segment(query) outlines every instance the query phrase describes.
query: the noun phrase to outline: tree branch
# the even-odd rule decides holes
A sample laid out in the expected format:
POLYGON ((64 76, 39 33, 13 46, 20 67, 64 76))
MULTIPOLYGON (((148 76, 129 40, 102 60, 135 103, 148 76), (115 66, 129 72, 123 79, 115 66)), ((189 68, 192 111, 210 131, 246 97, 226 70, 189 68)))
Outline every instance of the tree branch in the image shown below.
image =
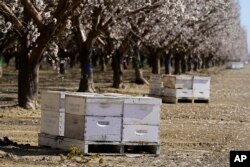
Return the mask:
POLYGON ((43 23, 43 19, 39 12, 37 11, 35 7, 30 0, 21 0, 22 5, 23 4, 25 12, 27 12, 28 15, 33 19, 35 23, 38 27, 39 31, 40 30, 44 27, 43 23))
POLYGON ((24 27, 22 23, 11 10, 5 3, 1 1, 0 4, 0 14, 1 14, 16 27, 14 28, 18 30, 16 31, 22 32, 24 31, 24 27))

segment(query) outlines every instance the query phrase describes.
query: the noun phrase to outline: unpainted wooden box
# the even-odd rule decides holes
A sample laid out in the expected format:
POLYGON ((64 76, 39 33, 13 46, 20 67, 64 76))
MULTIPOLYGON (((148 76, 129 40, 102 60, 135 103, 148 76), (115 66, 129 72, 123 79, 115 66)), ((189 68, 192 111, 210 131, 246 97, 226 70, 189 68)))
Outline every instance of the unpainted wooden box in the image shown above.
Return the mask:
POLYGON ((74 114, 78 115, 107 116, 122 116, 123 104, 123 102, 122 97, 98 96, 84 96, 72 95, 68 95, 70 96, 66 96, 66 113, 74 114))
POLYGON ((153 84, 161 84, 162 82, 162 74, 151 74, 150 79, 150 83, 153 84))
POLYGON ((122 116, 123 108, 123 97, 100 97, 96 98, 87 98, 86 103, 86 115, 93 116, 107 116, 116 117, 114 116, 120 117, 122 116))
POLYGON ((86 116, 85 119, 85 140, 88 141, 121 141, 122 118, 120 117, 108 117, 86 116))
POLYGON ((147 142, 152 142, 159 143, 160 139, 160 137, 159 132, 160 134, 159 126, 145 125, 123 125, 123 131, 122 142, 142 142, 140 143, 147 142))
POLYGON ((187 75, 163 75, 163 83, 165 88, 180 89, 192 89, 193 87, 193 76, 187 75))
POLYGON ((143 97, 139 97, 137 98, 133 98, 125 99, 124 104, 123 120, 123 124, 134 125, 143 125, 141 124, 148 125, 159 125, 160 123, 160 113, 162 100, 157 98, 143 97))
POLYGON ((65 96, 67 93, 68 92, 52 91, 43 91, 41 94, 41 110, 44 111, 49 111, 58 112, 65 109, 65 96))
POLYGON ((210 83, 211 77, 204 77, 198 76, 194 76, 193 85, 193 89, 196 90, 210 90, 210 83))
POLYGON ((59 136, 64 136, 64 131, 65 113, 63 112, 56 112, 46 111, 42 111, 41 114, 41 119, 40 132, 43 133, 59 136))
POLYGON ((175 97, 180 98, 178 97, 183 98, 183 97, 186 98, 192 98, 193 96, 193 90, 191 89, 175 89, 165 88, 164 91, 164 96, 169 97, 175 97))
POLYGON ((85 132, 84 133, 85 127, 85 115, 78 115, 67 113, 65 113, 65 129, 64 136, 69 138, 74 139, 84 140, 84 136, 85 132))

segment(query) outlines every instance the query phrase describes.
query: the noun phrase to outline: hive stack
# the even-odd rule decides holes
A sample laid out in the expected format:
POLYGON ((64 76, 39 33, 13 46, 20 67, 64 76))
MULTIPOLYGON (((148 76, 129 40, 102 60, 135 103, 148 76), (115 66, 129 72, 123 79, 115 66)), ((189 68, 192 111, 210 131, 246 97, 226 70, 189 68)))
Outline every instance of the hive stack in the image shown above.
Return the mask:
POLYGON ((231 61, 233 62, 229 62, 226 64, 226 68, 229 69, 243 69, 244 67, 244 62, 235 62, 231 61))
POLYGON ((66 92, 48 91, 46 92, 42 92, 41 97, 41 130, 40 128, 41 133, 58 136, 64 136, 64 129, 65 111, 65 105, 64 107, 65 101, 65 95, 67 94, 66 92))
POLYGON ((163 88, 162 75, 160 74, 152 74, 150 77, 150 88, 149 93, 151 96, 160 97, 163 95, 163 88))
POLYGON ((100 94, 66 94, 65 99, 65 119, 64 136, 60 137, 55 134, 48 135, 41 132, 39 135, 39 145, 44 145, 67 150, 73 145, 81 149, 82 152, 86 154, 92 153, 93 148, 103 148, 108 146, 108 149, 100 151, 101 154, 104 151, 111 150, 111 148, 115 148, 117 154, 127 153, 128 148, 139 146, 143 146, 144 147, 149 146, 153 154, 159 154, 159 139, 160 111, 161 100, 159 99, 147 97, 136 97, 113 94, 106 95, 100 94))
POLYGON ((199 100, 197 101, 203 100, 209 102, 210 100, 210 82, 211 78, 210 77, 206 77, 194 76, 193 81, 193 96, 194 100, 199 100))
POLYGON ((163 102, 167 102, 176 103, 180 100, 191 100, 192 102, 193 96, 193 77, 189 75, 163 75, 163 81, 164 89, 163 98, 163 102))

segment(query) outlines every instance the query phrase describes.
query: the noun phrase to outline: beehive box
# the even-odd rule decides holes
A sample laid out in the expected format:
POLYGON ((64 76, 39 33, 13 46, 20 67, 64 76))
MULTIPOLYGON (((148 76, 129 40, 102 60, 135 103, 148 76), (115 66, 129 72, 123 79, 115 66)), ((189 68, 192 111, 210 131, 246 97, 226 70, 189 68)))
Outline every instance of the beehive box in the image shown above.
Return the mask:
POLYGON ((194 76, 193 83, 193 89, 196 90, 210 90, 210 83, 211 77, 204 77, 198 76, 194 76))
POLYGON ((132 98, 128 98, 124 100, 123 122, 123 124, 132 125, 159 125, 160 123, 160 113, 161 107, 160 109, 161 103, 161 99, 156 98, 144 97, 134 97, 132 98))
POLYGON ((95 96, 89 95, 91 96, 79 95, 70 95, 66 96, 66 113, 68 113, 78 115, 98 116, 116 116, 120 117, 122 116, 123 106, 123 102, 122 97, 100 96, 102 95, 95 96))
POLYGON ((122 118, 120 117, 109 117, 91 116, 86 116, 85 119, 85 140, 88 141, 102 141, 100 142, 107 141, 121 141, 121 132, 122 118))
POLYGON ((180 98, 192 98, 193 96, 193 90, 191 89, 175 89, 165 88, 164 91, 164 97, 176 97, 177 99, 180 98))
POLYGON ((64 136, 64 127, 65 113, 63 112, 56 112, 46 111, 42 111, 41 114, 41 125, 40 132, 43 133, 59 136, 64 136))
POLYGON ((189 75, 163 75, 162 80, 163 80, 163 84, 165 88, 178 89, 192 89, 193 87, 193 77, 189 75))
POLYGON ((205 99, 209 100, 210 96, 210 90, 193 90, 193 96, 195 100, 204 99, 205 99))
MULTIPOLYGON (((65 127, 65 136, 69 138, 74 138, 78 139, 91 140, 106 141, 112 139, 113 135, 114 136, 118 134, 113 134, 112 127, 110 131, 108 131, 110 127, 117 123, 122 118, 123 106, 123 102, 122 97, 118 98, 118 97, 98 95, 88 95, 90 96, 82 95, 66 95, 66 111, 65 120, 66 118, 65 127), (104 136, 103 132, 108 132, 105 137, 104 136), (109 124, 101 125, 105 122, 109 124), (77 120, 73 121, 66 122, 69 120, 77 120), (104 119, 103 121, 99 119, 104 119)), ((120 123, 115 126, 120 126, 119 136, 120 135, 119 139, 121 140, 121 120, 120 123)), ((113 139, 116 140, 118 139, 113 139)))
POLYGON ((160 133, 159 126, 147 125, 124 125, 123 127, 123 131, 122 142, 126 142, 125 143, 129 142, 133 142, 148 143, 146 142, 158 143, 160 142, 160 138, 159 131, 160 133))
POLYGON ((150 79, 150 83, 153 84, 161 84, 162 82, 162 74, 151 74, 150 79))
POLYGON ((41 94, 41 110, 44 111, 51 111, 56 112, 63 111, 64 113, 65 107, 65 96, 67 93, 68 92, 52 91, 43 91, 41 94))
POLYGON ((244 63, 242 62, 229 62, 226 64, 226 68, 231 69, 240 69, 244 68, 244 63))

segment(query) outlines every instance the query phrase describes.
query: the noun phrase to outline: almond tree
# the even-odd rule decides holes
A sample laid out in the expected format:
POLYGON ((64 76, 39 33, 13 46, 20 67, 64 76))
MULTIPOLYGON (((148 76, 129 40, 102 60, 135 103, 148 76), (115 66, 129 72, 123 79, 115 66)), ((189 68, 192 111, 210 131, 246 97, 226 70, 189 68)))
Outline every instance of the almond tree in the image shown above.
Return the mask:
POLYGON ((68 19, 72 16, 75 9, 81 5, 81 0, 19 0, 0 0, 0 25, 4 27, 3 32, 6 33, 11 30, 15 31, 18 36, 18 40, 20 44, 19 64, 18 85, 18 102, 20 107, 26 108, 30 108, 34 109, 36 106, 36 101, 38 89, 39 68, 43 55, 42 53, 46 47, 46 46, 52 39, 56 37, 65 29, 68 19))

